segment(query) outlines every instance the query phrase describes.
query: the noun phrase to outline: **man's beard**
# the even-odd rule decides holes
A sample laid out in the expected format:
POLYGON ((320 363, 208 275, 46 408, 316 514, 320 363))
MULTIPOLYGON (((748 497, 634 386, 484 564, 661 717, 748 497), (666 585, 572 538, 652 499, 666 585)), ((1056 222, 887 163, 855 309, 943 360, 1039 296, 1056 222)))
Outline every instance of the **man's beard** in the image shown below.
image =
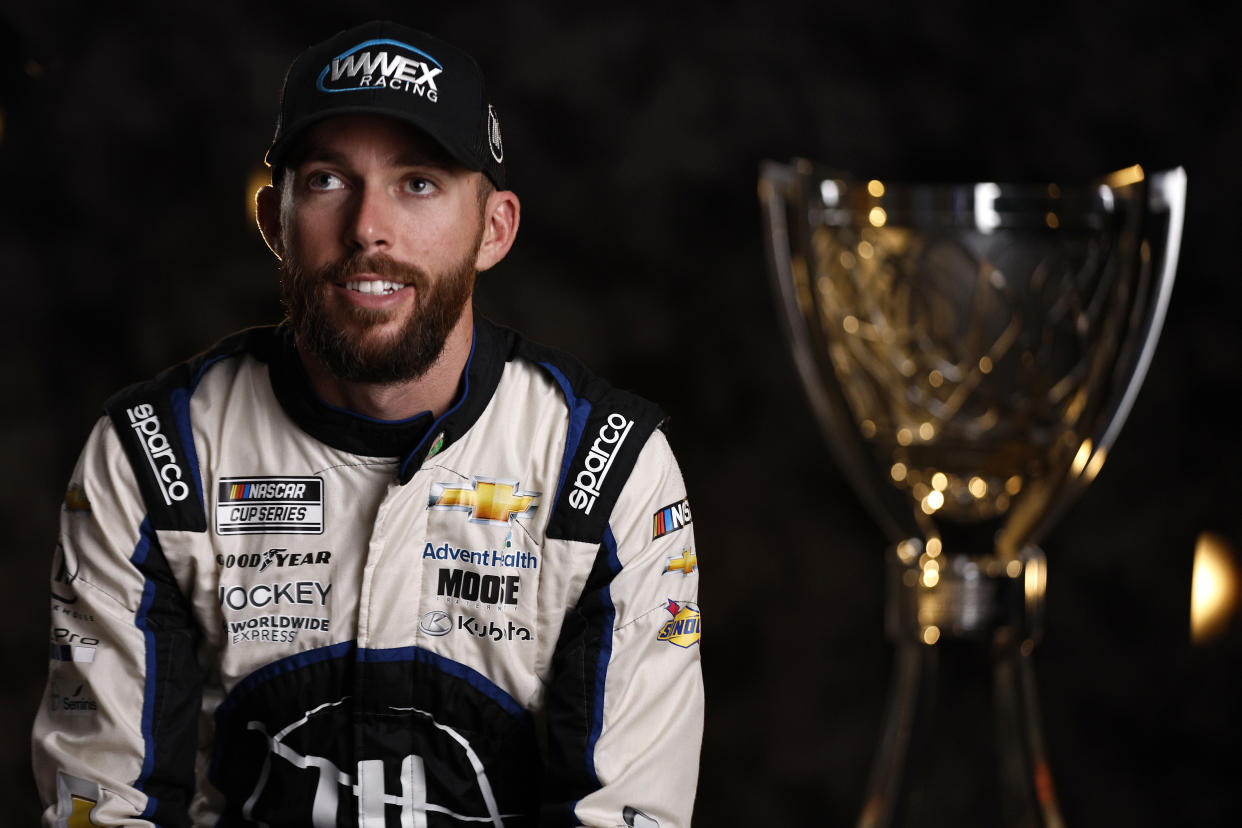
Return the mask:
POLYGON ((473 289, 476 244, 467 249, 467 255, 433 279, 421 268, 400 263, 384 255, 364 255, 360 252, 314 270, 307 270, 289 254, 281 261, 282 297, 299 347, 320 361, 339 379, 354 383, 391 384, 420 378, 440 359, 447 337, 460 318, 473 289), (372 329, 389 320, 393 312, 339 304, 329 309, 329 295, 334 286, 364 273, 414 287, 416 305, 396 335, 374 342, 367 338, 372 329))

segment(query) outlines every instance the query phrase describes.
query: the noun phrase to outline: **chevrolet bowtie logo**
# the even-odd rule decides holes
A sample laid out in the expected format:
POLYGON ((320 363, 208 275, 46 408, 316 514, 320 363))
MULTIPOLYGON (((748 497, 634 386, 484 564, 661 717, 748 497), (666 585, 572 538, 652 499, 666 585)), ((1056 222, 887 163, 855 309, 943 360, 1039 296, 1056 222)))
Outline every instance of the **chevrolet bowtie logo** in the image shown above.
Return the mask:
POLYGON ((666 568, 662 574, 666 574, 672 572, 680 572, 683 576, 693 574, 697 568, 697 554, 688 548, 683 553, 681 557, 669 558, 666 568))
POLYGON ((517 492, 518 482, 475 477, 469 488, 456 488, 440 483, 432 485, 429 498, 429 508, 440 509, 455 509, 470 512, 470 520, 476 522, 507 523, 515 516, 534 513, 538 506, 539 492, 517 492))

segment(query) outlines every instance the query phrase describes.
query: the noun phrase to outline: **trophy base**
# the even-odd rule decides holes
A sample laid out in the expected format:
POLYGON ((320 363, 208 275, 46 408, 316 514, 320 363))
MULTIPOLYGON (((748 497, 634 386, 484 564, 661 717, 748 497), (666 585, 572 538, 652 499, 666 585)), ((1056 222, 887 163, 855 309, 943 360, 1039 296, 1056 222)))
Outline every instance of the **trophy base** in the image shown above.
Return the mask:
POLYGON ((1030 656, 1037 638, 1044 569, 1042 553, 1032 548, 1010 562, 946 555, 929 556, 917 540, 900 544, 891 560, 887 628, 896 645, 895 675, 880 748, 873 768, 859 827, 957 825, 1063 826, 1043 746, 1030 656))

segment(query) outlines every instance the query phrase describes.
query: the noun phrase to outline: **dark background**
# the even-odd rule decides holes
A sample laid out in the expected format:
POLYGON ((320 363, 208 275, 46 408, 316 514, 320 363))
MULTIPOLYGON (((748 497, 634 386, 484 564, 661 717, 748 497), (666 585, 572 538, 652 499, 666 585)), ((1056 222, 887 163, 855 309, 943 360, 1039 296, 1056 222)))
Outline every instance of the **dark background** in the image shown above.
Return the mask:
MULTIPOLYGON (((5 3, 0 9, 0 265, 6 295, 0 380, 4 395, 2 512, 0 790, 5 825, 35 824, 27 735, 45 671, 46 578, 63 486, 108 393, 200 350, 235 328, 279 319, 277 273, 248 212, 287 62, 307 44, 369 17, 393 17, 436 33, 480 57, 499 107, 512 186, 524 201, 522 229, 510 258, 481 279, 478 302, 492 318, 575 354, 596 371, 663 404, 672 415, 671 438, 688 480, 702 565, 708 717, 696 825, 845 825, 855 820, 881 722, 892 653, 882 631, 882 538, 833 464, 788 359, 769 287, 755 190, 758 162, 804 155, 867 178, 1071 180, 1134 164, 1188 169, 1189 197, 1181 263, 1163 338, 1131 418, 1097 480, 1044 541, 1050 564, 1048 630, 1035 658, 1052 765, 1065 816, 1072 825, 1222 825, 1236 823, 1240 633, 1194 649, 1187 639, 1191 562, 1196 534, 1214 529, 1237 545, 1239 353, 1238 201, 1242 130, 1242 12, 1193 3, 1046 4, 713 2, 625 3, 585 12, 579 3, 214 3, 180 12, 169 3, 5 3)), ((967 779, 991 771, 978 763, 960 770, 967 779)))

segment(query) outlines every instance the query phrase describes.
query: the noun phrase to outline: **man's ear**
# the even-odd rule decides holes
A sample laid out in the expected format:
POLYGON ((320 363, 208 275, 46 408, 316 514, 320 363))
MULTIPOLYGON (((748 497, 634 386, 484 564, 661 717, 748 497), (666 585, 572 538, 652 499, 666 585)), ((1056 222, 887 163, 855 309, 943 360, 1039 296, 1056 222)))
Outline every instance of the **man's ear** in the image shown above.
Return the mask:
POLYGON ((486 271, 503 259, 514 242, 520 221, 520 201, 514 192, 505 190, 496 190, 489 195, 483 212, 484 229, 475 265, 477 271, 486 271))
POLYGON ((281 193, 272 185, 265 185, 256 192, 256 211, 260 231, 267 245, 278 258, 283 258, 283 241, 281 229, 280 210, 281 193))

